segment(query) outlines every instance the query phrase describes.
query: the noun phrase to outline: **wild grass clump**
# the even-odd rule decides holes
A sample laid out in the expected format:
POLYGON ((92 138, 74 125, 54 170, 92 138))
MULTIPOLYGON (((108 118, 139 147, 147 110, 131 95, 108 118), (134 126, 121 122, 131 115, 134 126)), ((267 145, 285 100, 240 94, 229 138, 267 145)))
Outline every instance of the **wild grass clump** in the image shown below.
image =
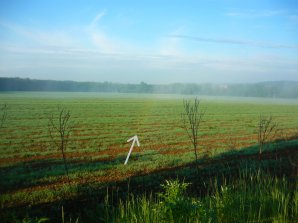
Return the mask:
POLYGON ((215 217, 210 219, 215 222, 291 222, 298 217, 297 206, 293 197, 297 196, 297 187, 293 192, 285 178, 280 178, 282 179, 267 176, 259 172, 254 175, 242 175, 240 180, 231 185, 221 185, 218 190, 216 190, 213 196, 205 198, 205 205, 208 201, 207 209, 209 208, 209 215, 215 217))
MULTIPOLYGON (((217 182, 214 190, 210 195, 200 198, 194 198, 187 196, 186 190, 190 184, 176 180, 172 181, 167 181, 162 186, 164 192, 155 195, 135 197, 132 195, 124 202, 120 200, 117 208, 107 208, 105 214, 105 221, 110 222, 181 222, 275 222, 294 222, 298 217, 298 196, 297 185, 290 185, 285 178, 278 178, 269 176, 259 171, 253 174, 243 173, 240 178, 231 184, 224 183, 220 186, 217 182)), ((107 201, 105 207, 110 207, 107 201)))

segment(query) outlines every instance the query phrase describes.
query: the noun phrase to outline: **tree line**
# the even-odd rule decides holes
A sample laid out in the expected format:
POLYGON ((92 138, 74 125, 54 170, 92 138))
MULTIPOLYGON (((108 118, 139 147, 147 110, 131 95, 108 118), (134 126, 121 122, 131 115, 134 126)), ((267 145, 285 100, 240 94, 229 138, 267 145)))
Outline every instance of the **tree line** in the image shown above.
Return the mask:
POLYGON ((188 83, 158 84, 148 84, 144 82, 137 84, 129 84, 106 82, 84 82, 66 81, 44 80, 38 80, 26 78, 14 78, 0 77, 0 91, 50 91, 73 92, 101 92, 124 93, 146 93, 169 94, 181 94, 198 95, 221 96, 257 97, 286 98, 298 98, 298 82, 281 81, 253 83, 233 84, 216 84, 206 83, 202 84, 188 83))

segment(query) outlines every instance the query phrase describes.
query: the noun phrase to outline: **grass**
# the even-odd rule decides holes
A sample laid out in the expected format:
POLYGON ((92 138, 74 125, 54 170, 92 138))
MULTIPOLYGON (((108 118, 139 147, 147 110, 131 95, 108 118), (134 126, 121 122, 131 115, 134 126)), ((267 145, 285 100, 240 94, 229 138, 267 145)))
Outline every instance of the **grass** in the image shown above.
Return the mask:
MULTIPOLYGON (((0 204, 3 209, 22 207, 29 204, 34 206, 74 199, 84 195, 88 189, 93 195, 106 186, 124 182, 133 177, 142 177, 165 169, 191 165, 194 159, 189 140, 181 125, 180 114, 183 108, 182 103, 182 98, 162 96, 155 98, 151 95, 116 94, 38 93, 0 93, 0 102, 8 105, 8 116, 4 128, 0 130, 0 204), (49 137, 47 129, 48 118, 52 111, 56 111, 57 105, 62 105, 71 111, 71 120, 74 126, 66 152, 66 158, 69 168, 71 183, 70 187, 65 186, 66 179, 60 151, 54 146, 49 137), (130 146, 125 140, 136 134, 140 138, 141 148, 135 148, 127 166, 122 166, 130 146)), ((264 152, 275 151, 297 145, 297 141, 288 141, 298 135, 298 103, 247 101, 243 102, 230 100, 223 101, 202 99, 202 106, 206 109, 199 142, 200 158, 200 165, 229 157, 234 160, 234 156, 245 156, 253 154, 257 151, 257 123, 260 114, 271 114, 280 125, 281 131, 277 138, 287 141, 277 142, 267 147, 264 152)), ((211 165, 207 172, 219 170, 215 165, 211 165)), ((188 166, 183 174, 192 174, 188 166)), ((159 185, 161 181, 156 181, 153 185, 159 185)))
POLYGON ((274 219, 278 222, 289 222, 297 216, 297 209, 292 209, 293 203, 297 206, 297 185, 290 176, 291 172, 291 167, 286 159, 263 160, 260 166, 259 160, 232 160, 228 162, 214 162, 201 168, 199 178, 195 169, 191 167, 183 168, 176 171, 152 174, 146 176, 134 178, 127 183, 107 185, 109 189, 107 193, 104 188, 88 186, 84 188, 70 187, 66 184, 60 188, 29 194, 13 194, 19 198, 7 197, 10 202, 14 200, 23 199, 30 208, 32 204, 32 210, 26 209, 32 216, 40 216, 49 218, 56 223, 60 217, 53 217, 53 213, 48 215, 48 206, 40 206, 41 211, 34 215, 34 207, 40 209, 33 202, 38 203, 40 199, 48 198, 48 202, 53 202, 54 213, 58 211, 57 207, 61 207, 61 203, 55 204, 55 200, 59 197, 71 201, 65 204, 66 219, 79 219, 80 222, 162 222, 161 219, 170 222, 171 216, 168 212, 168 207, 164 207, 165 201, 172 203, 168 199, 181 196, 182 201, 178 200, 186 210, 179 207, 183 211, 185 218, 175 222, 209 222, 212 216, 212 222, 235 222, 234 220, 244 219, 242 222, 264 222, 266 218, 274 219), (155 187, 167 179, 171 182, 170 178, 174 179, 172 190, 180 196, 166 192, 167 186, 161 188, 155 187), (181 180, 179 182, 175 179, 184 179, 184 182, 192 182, 186 187, 190 190, 178 192, 176 187, 180 188, 181 180), (283 199, 290 211, 283 212, 279 209, 267 210, 274 203, 278 207, 283 207, 283 199), (238 206, 242 208, 250 207, 255 209, 242 210, 248 212, 252 214, 245 216, 240 216, 238 206), (82 200, 75 200, 82 195, 86 198, 89 192, 90 202, 82 204, 82 200), (138 187, 141 183, 149 192, 139 191, 138 187), (150 196, 150 190, 156 191, 160 190, 163 195, 155 194, 150 196), (260 216, 253 215, 257 209, 260 213, 260 216), (160 211, 157 213, 152 212, 152 208, 160 211), (106 194, 105 203, 101 198, 106 194), (201 213, 206 213, 206 217, 201 217, 201 213), (189 206, 194 207, 189 210, 189 206), (139 219, 149 219, 143 221, 139 219))
POLYGON ((163 185, 164 191, 156 196, 142 196, 136 197, 132 196, 124 202, 120 200, 117 208, 109 209, 108 201, 106 204, 107 209, 105 219, 106 222, 145 222, 151 223, 156 222, 255 222, 294 222, 298 217, 298 191, 291 192, 288 182, 283 178, 280 179, 267 176, 260 172, 252 174, 242 173, 241 177, 231 184, 227 184, 217 185, 216 190, 206 197, 191 197, 186 195, 187 183, 177 181, 168 181, 163 185))

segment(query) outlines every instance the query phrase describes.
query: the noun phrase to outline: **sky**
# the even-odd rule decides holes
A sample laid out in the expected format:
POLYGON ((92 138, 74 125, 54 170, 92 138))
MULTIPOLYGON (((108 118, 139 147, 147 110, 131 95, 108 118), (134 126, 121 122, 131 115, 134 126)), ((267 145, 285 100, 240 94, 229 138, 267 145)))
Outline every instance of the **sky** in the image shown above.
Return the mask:
POLYGON ((192 0, 94 0, 0 0, 0 77, 16 77, 36 79, 86 81, 128 83, 138 83, 142 81, 153 84, 182 83, 250 83, 266 81, 298 81, 298 0, 210 0, 206 1, 192 0))

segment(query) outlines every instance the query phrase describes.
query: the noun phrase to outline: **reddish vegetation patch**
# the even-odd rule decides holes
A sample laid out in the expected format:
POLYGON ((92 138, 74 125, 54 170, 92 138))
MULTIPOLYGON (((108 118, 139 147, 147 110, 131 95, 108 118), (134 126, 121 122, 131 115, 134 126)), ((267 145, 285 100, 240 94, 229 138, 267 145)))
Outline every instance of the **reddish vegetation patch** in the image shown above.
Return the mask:
POLYGON ((189 146, 190 144, 190 142, 186 141, 182 142, 179 142, 171 144, 171 145, 180 146, 189 146))
MULTIPOLYGON (((62 155, 59 153, 53 153, 55 154, 41 155, 26 157, 14 157, 4 158, 0 158, 0 164, 12 163, 25 162, 38 161, 45 160, 58 159, 62 159, 62 155)), ((99 152, 90 152, 88 153, 66 153, 66 157, 67 159, 80 158, 96 156, 98 156, 103 155, 99 152)), ((69 160, 69 161, 73 162, 77 162, 75 161, 73 161, 69 160)), ((105 159, 107 158, 103 158, 101 159, 105 159)))
MULTIPOLYGON (((79 185, 93 183, 98 182, 102 183, 119 181, 135 175, 136 174, 132 172, 128 172, 124 175, 120 172, 116 170, 106 170, 106 172, 104 176, 97 176, 85 178, 77 178, 70 181, 71 186, 72 185, 79 185)), ((62 176, 64 177, 60 177, 58 181, 44 185, 38 185, 30 187, 31 188, 26 188, 14 191, 14 193, 19 192, 33 192, 48 189, 55 189, 63 186, 69 183, 66 176, 62 176)))
POLYGON ((61 156, 61 154, 55 153, 56 154, 41 155, 26 157, 22 157, 18 156, 6 158, 0 158, 0 164, 11 163, 24 162, 28 162, 38 160, 49 159, 53 159, 60 158, 61 156))
POLYGON ((174 134, 177 136, 181 136, 187 134, 183 132, 178 132, 174 134))
MULTIPOLYGON (((235 148, 250 146, 258 141, 257 140, 256 135, 235 135, 218 134, 214 135, 205 135, 199 138, 199 147, 206 150, 215 149, 219 147, 229 149, 229 146, 235 146, 235 148), (235 140, 235 145, 230 145, 234 142, 235 140)), ((109 161, 114 159, 121 154, 125 154, 129 151, 130 145, 111 145, 108 149, 96 152, 67 152, 66 157, 70 163, 76 163, 87 162, 100 161, 109 161), (108 156, 102 158, 90 159, 93 157, 97 157, 99 156, 108 156)), ((160 152, 160 154, 181 154, 190 151, 186 148, 192 149, 190 141, 178 141, 180 142, 167 143, 153 144, 153 145, 148 142, 147 145, 139 147, 134 146, 134 152, 143 152, 145 149, 156 150, 160 152)), ((54 159, 62 159, 61 154, 58 150, 54 153, 45 155, 39 155, 26 157, 18 156, 6 158, 0 158, 0 164, 26 162, 47 160, 54 159)), ((31 143, 31 145, 26 145, 25 146, 23 142, 23 147, 28 148, 29 151, 34 151, 39 152, 46 143, 43 142, 38 144, 31 143)), ((91 140, 89 139, 79 139, 79 144, 82 148, 91 140)), ((74 130, 78 133, 85 133, 78 129, 74 130)), ((292 138, 297 138, 297 135, 293 135, 292 138)), ((52 160, 51 163, 56 161, 52 160)))
POLYGON ((165 150, 158 152, 161 154, 162 154, 171 155, 169 154, 176 155, 186 153, 190 151, 189 149, 173 149, 171 150, 165 150))
MULTIPOLYGON (((112 146, 107 149, 102 151, 96 152, 66 152, 66 158, 69 159, 68 161, 72 163, 76 163, 85 162, 84 159, 86 158, 90 158, 98 156, 110 156, 108 157, 98 158, 95 160, 100 161, 108 161, 113 159, 120 154, 129 152, 129 147, 125 148, 120 148, 116 146, 112 146), (70 159, 75 159, 77 158, 79 160, 72 160, 70 159)), ((14 157, 4 158, 0 158, 0 164, 14 163, 25 162, 37 161, 55 159, 62 159, 62 157, 61 153, 57 152, 58 153, 54 153, 45 155, 39 155, 27 157, 16 156, 14 157)), ((133 152, 140 152, 143 150, 139 147, 135 147, 133 152)))
POLYGON ((110 147, 106 150, 102 151, 102 154, 106 155, 115 156, 119 155, 119 154, 127 152, 129 149, 130 148, 118 148, 120 147, 116 148, 110 147))
POLYGON ((169 149, 175 147, 183 146, 184 147, 189 146, 189 142, 179 142, 175 143, 164 144, 166 143, 159 144, 150 145, 152 144, 150 144, 146 146, 147 148, 151 150, 155 150, 159 151, 165 149, 169 149))

